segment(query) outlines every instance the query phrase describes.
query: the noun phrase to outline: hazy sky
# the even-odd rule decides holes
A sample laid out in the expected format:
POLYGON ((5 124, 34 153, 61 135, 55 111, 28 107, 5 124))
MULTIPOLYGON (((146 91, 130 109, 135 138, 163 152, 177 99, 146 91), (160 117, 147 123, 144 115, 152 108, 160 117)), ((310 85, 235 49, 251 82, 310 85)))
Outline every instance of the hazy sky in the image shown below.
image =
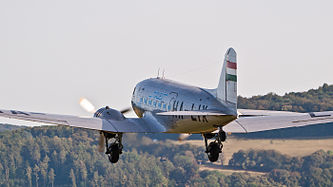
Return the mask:
POLYGON ((158 68, 165 69, 166 78, 190 84, 208 88, 216 87, 221 69, 223 56, 228 47, 234 47, 238 55, 238 89, 241 96, 249 96, 274 92, 280 94, 292 91, 304 91, 311 88, 316 88, 324 83, 333 84, 333 54, 333 1, 278 0, 227 1, 217 0, 204 1, 192 0, 139 0, 111 1, 61 0, 51 1, 1 0, 0 5, 0 79, 1 90, 0 108, 53 113, 81 115, 87 114, 78 106, 79 97, 87 97, 99 107, 107 105, 117 109, 129 107, 132 90, 138 81, 152 77, 156 77, 158 68))

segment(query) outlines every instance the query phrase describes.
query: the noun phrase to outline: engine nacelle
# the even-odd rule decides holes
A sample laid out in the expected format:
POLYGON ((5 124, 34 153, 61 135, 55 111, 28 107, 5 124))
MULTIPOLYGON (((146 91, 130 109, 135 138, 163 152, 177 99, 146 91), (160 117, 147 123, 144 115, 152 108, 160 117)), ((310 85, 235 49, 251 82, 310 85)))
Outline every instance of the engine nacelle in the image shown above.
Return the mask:
POLYGON ((109 119, 116 120, 121 121, 119 120, 124 120, 125 118, 123 114, 119 111, 111 108, 107 106, 102 108, 101 108, 97 110, 94 114, 94 117, 109 119))

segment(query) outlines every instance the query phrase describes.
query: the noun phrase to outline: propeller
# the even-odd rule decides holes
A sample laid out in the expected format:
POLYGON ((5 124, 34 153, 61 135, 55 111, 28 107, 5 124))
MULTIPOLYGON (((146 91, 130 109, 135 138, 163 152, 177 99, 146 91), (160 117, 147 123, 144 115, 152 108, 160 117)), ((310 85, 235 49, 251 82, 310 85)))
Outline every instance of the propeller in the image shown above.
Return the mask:
POLYGON ((99 141, 98 151, 100 152, 104 152, 104 144, 105 142, 104 133, 100 132, 99 141))
POLYGON ((129 112, 133 109, 129 107, 127 108, 126 108, 120 111, 123 115, 124 114, 129 112))
POLYGON ((179 135, 178 140, 178 141, 182 141, 186 139, 190 136, 192 135, 190 134, 183 133, 179 135))
MULTIPOLYGON (((95 107, 87 98, 81 98, 79 101, 80 106, 86 111, 90 113, 94 113, 96 112, 96 108, 95 107)), ((130 112, 133 109, 129 107, 127 108, 126 108, 122 110, 119 111, 123 114, 130 112)))
POLYGON ((95 107, 89 100, 85 98, 81 98, 79 102, 80 106, 86 111, 90 113, 94 113, 96 112, 96 108, 95 107))

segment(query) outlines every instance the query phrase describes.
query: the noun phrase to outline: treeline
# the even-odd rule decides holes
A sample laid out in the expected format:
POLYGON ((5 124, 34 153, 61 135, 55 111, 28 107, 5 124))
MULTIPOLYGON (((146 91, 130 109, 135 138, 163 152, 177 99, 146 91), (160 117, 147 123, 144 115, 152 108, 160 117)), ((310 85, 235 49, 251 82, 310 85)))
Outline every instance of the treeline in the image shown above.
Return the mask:
MULTIPOLYGON (((328 111, 333 110, 333 85, 325 84, 317 89, 312 89, 306 92, 294 92, 288 93, 283 96, 280 96, 273 93, 270 93, 263 96, 254 96, 250 98, 238 97, 238 108, 268 110, 290 111, 299 112, 305 112, 328 111)), ((267 131, 258 132, 243 134, 238 134, 236 133, 230 136, 241 138, 285 138, 324 138, 333 137, 333 123, 329 124, 325 124, 291 128, 271 130, 267 131)))
POLYGON ((317 89, 312 89, 306 92, 292 92, 288 93, 283 96, 280 96, 276 94, 272 93, 262 96, 254 96, 250 98, 246 98, 239 96, 238 99, 238 108, 253 109, 279 110, 282 111, 306 112, 327 111, 333 110, 333 85, 325 84, 317 89))
POLYGON ((13 130, 17 129, 24 128, 24 126, 19 126, 7 124, 0 124, 0 132, 13 130))
POLYGON ((296 185, 315 186, 331 186, 333 168, 331 152, 326 153, 321 151, 307 157, 299 158, 291 158, 273 151, 268 152, 256 151, 242 151, 235 153, 229 164, 234 167, 269 172, 267 175, 254 177, 247 174, 236 173, 227 177, 219 172, 209 171, 199 171, 200 163, 208 162, 203 148, 190 145, 175 145, 167 141, 158 142, 144 136, 138 136, 134 134, 124 136, 125 149, 118 164, 110 164, 104 153, 99 153, 97 147, 98 132, 94 131, 60 126, 55 127, 43 127, 27 128, 0 133, 0 186, 222 186, 279 186, 283 185, 292 186, 296 185))

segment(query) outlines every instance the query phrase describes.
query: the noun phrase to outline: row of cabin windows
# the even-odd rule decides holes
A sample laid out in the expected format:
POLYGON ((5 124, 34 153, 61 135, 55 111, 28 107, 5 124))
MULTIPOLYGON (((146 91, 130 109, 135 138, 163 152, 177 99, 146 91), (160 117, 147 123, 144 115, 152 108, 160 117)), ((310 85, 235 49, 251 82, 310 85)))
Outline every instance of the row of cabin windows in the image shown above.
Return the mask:
MULTIPOLYGON (((161 102, 157 100, 145 98, 140 98, 140 103, 143 103, 147 105, 157 107, 161 109, 168 110, 166 111, 171 111, 171 108, 173 112, 174 111, 181 111, 183 110, 184 102, 176 101, 176 99, 173 103, 172 107, 170 106, 172 105, 168 105, 162 101, 161 102), (179 105, 179 109, 178 107, 179 105)), ((201 103, 198 107, 198 110, 204 110, 208 108, 208 106, 206 105, 201 105, 201 103)), ((195 104, 192 104, 191 110, 197 110, 193 107, 195 107, 195 104)))
POLYGON ((169 111, 171 107, 170 106, 166 106, 168 105, 162 101, 163 102, 160 102, 157 100, 145 98, 140 98, 140 103, 143 103, 150 106, 154 106, 155 108, 158 107, 158 108, 166 110, 168 107, 168 111, 169 111))
MULTIPOLYGON (((172 109, 175 110, 177 110, 177 107, 175 107, 175 104, 172 108, 171 105, 168 105, 162 101, 160 101, 152 99, 144 98, 140 98, 140 103, 143 103, 150 106, 154 106, 155 108, 157 107, 161 109, 163 109, 169 111, 172 109)), ((182 107, 183 106, 183 101, 181 105, 182 107)), ((182 108, 181 106, 180 110, 182 110, 182 108)))

